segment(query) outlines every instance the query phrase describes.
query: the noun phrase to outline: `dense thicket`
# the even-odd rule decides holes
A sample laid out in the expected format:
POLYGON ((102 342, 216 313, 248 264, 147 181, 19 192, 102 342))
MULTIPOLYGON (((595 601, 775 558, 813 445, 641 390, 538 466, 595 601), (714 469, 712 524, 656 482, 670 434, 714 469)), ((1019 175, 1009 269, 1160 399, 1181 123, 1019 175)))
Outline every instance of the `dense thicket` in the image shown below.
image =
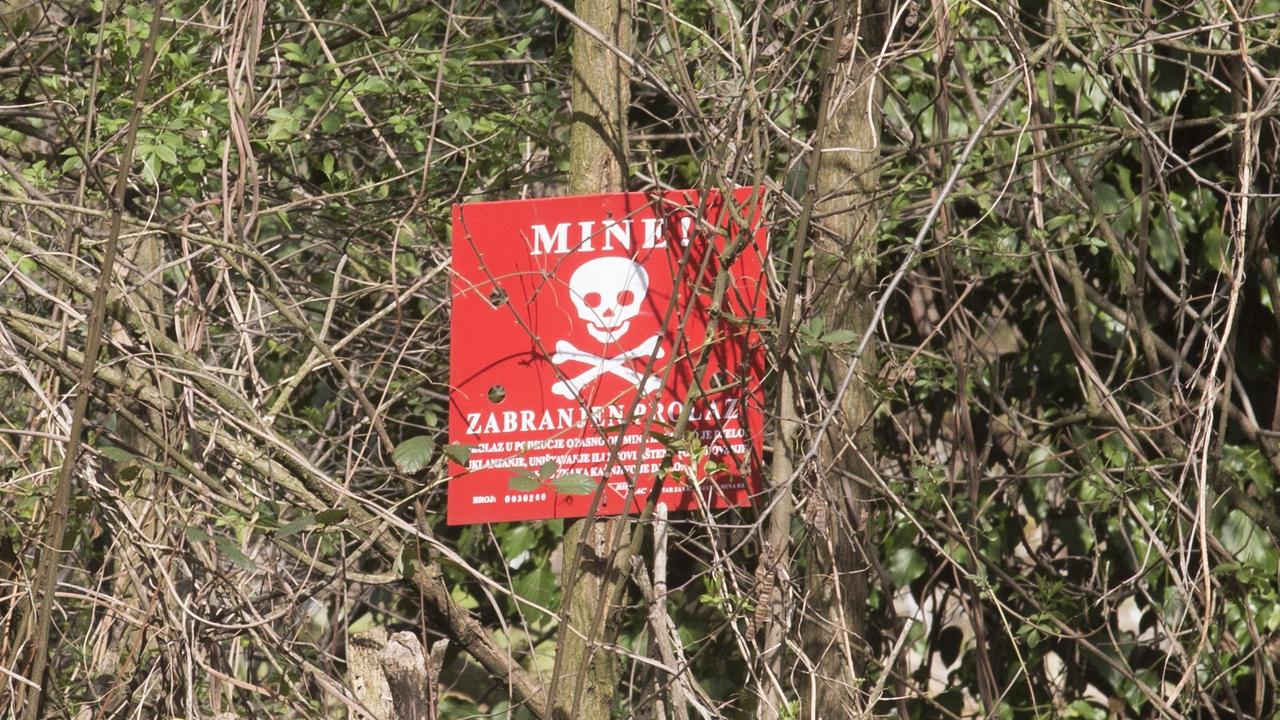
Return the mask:
MULTIPOLYGON (((770 486, 752 510, 672 518, 669 541, 648 540, 612 620, 621 681, 613 701, 616 716, 836 717, 820 688, 839 681, 863 712, 906 717, 1269 717, 1277 713, 1280 625, 1280 321, 1278 152, 1280 7, 1278 0, 804 3, 664 0, 631 4, 630 188, 765 186, 772 251, 770 486), (831 575, 865 589, 847 631, 815 644, 831 615, 822 591, 831 575)), ((0 696, 5 716, 93 717, 342 717, 365 701, 347 674, 358 636, 406 630, 441 653, 432 703, 443 718, 544 714, 556 647, 564 527, 558 522, 448 528, 443 525, 448 340, 448 214, 451 203, 567 193, 572 9, 548 1, 267 0, 0 0, 0 696)))

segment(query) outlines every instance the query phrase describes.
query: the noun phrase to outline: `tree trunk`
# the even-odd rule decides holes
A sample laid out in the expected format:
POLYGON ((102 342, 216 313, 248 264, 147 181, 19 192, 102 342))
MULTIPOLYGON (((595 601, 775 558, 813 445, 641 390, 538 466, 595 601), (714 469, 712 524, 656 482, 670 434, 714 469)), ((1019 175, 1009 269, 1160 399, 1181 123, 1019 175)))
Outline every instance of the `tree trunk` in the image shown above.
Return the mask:
MULTIPOLYGON (((631 104, 630 69, 613 50, 631 53, 631 6, 620 0, 581 0, 574 5, 577 16, 613 46, 612 50, 576 24, 573 30, 572 125, 570 129, 570 193, 614 192, 626 189, 627 106, 631 104)), ((607 718, 618 683, 617 662, 599 647, 608 632, 599 621, 609 613, 599 603, 608 602, 621 578, 608 572, 618 520, 587 520, 573 522, 564 534, 564 592, 561 602, 561 630, 552 682, 553 717, 592 720, 607 718)))
MULTIPOLYGON (((594 38, 583 27, 575 26, 573 38, 569 185, 571 193, 582 194, 619 191, 625 189, 627 170, 627 112, 630 102, 630 67, 620 59, 614 51, 594 38)), ((579 0, 575 6, 577 16, 602 36, 618 51, 631 52, 630 8, 628 0, 579 0)))
MULTIPOLYGON (((599 606, 608 601, 621 578, 609 575, 611 544, 618 520, 586 520, 572 523, 565 534, 565 584, 561 610, 561 629, 551 691, 555 719, 593 720, 610 717, 610 708, 619 683, 616 659, 598 647, 609 630, 595 627, 598 617, 607 617, 607 609, 599 606)), ((573 39, 569 188, 575 194, 619 191, 625 189, 627 142, 627 109, 630 103, 629 68, 614 51, 576 24, 573 39)), ((619 51, 631 51, 631 10, 627 0, 580 0, 574 5, 578 19, 595 30, 619 51)))
POLYGON ((388 637, 387 631, 378 625, 349 637, 347 655, 348 681, 352 692, 364 707, 364 712, 352 711, 348 716, 353 720, 370 717, 374 720, 433 720, 437 717, 438 677, 447 641, 438 641, 428 660, 420 641, 412 632, 400 631, 388 637))
MULTIPOLYGON (((847 718, 859 715, 857 691, 865 664, 865 634, 869 568, 863 549, 866 495, 862 481, 870 478, 870 417, 876 401, 869 385, 860 378, 875 371, 873 344, 867 345, 846 392, 826 401, 837 404, 836 412, 821 441, 815 494, 808 515, 809 572, 806 581, 810 607, 801 627, 806 651, 815 668, 810 715, 822 718, 847 718)), ((868 53, 877 53, 879 33, 872 30, 879 21, 876 2, 863 2, 852 8, 844 30, 832 39, 837 54, 829 91, 828 116, 821 161, 817 169, 812 290, 813 306, 828 330, 851 330, 860 341, 865 333, 872 332, 870 295, 874 287, 876 216, 872 202, 877 177, 873 166, 878 158, 881 92, 868 53)), ((827 352, 826 368, 837 390, 855 359, 846 351, 827 352)))
MULTIPOLYGON (((163 515, 179 506, 179 498, 169 493, 167 481, 153 469, 167 464, 165 451, 131 423, 121 422, 115 431, 126 449, 139 458, 125 462, 109 462, 104 469, 110 479, 132 478, 128 483, 119 482, 120 494, 130 515, 137 520, 142 542, 162 543, 168 527, 163 515)), ((119 621, 115 613, 104 613, 93 631, 94 645, 102 650, 95 654, 92 679, 101 696, 103 707, 113 709, 125 704, 141 706, 147 698, 124 694, 138 668, 146 663, 145 655, 156 652, 148 627, 131 627, 119 621)), ((121 238, 120 285, 131 288, 128 298, 140 318, 154 331, 164 333, 173 319, 167 316, 164 288, 161 282, 164 260, 159 235, 152 233, 121 238)), ((148 617, 152 611, 148 583, 156 583, 154 564, 135 536, 114 536, 104 555, 104 564, 120 605, 139 617, 148 617)), ((173 436, 174 418, 134 397, 121 394, 113 398, 112 403, 145 420, 164 442, 180 445, 180 439, 173 436)), ((172 382, 157 373, 151 381, 164 399, 176 397, 172 382)), ((136 364, 128 364, 125 371, 131 380, 147 384, 149 371, 136 364)), ((116 341, 126 347, 132 342, 128 331, 118 324, 112 332, 116 341)))
POLYGON ((386 629, 378 625, 348 637, 346 659, 349 688, 363 707, 363 712, 352 711, 349 716, 353 720, 368 718, 372 720, 394 720, 394 703, 389 683, 382 669, 381 657, 388 640, 386 629))

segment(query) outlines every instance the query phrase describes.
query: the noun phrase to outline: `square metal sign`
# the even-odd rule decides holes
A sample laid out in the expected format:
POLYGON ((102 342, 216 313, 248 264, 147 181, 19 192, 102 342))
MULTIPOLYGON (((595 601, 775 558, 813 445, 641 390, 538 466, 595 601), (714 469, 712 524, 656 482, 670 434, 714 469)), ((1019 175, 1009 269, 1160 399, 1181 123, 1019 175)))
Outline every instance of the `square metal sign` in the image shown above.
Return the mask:
POLYGON ((585 516, 596 502, 598 516, 638 511, 660 484, 661 501, 671 510, 744 506, 761 488, 764 339, 760 332, 768 287, 762 270, 767 251, 759 188, 740 188, 727 195, 717 192, 622 193, 457 205, 453 206, 449 442, 468 448, 466 464, 450 461, 447 523, 462 524, 585 516))

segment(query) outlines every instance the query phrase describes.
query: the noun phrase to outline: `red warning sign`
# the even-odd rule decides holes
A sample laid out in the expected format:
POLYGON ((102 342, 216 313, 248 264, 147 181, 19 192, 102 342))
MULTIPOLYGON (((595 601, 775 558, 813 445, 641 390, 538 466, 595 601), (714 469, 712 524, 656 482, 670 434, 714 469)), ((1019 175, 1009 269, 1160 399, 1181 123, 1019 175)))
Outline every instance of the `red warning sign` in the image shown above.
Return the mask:
POLYGON ((767 285, 762 269, 767 250, 758 189, 740 188, 727 197, 718 192, 626 193, 459 205, 453 207, 450 442, 469 448, 466 464, 452 463, 448 492, 448 523, 459 524, 585 516, 599 497, 599 516, 640 510, 660 482, 661 501, 671 510, 748 505, 761 477, 763 339, 759 332, 767 285))

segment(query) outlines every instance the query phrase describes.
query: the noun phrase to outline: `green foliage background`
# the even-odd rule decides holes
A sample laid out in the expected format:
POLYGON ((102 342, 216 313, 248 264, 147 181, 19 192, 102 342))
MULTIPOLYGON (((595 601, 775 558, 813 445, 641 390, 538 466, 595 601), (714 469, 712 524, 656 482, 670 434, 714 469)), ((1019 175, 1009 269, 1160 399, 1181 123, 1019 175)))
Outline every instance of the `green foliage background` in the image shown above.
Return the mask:
MULTIPOLYGON (((0 663, 20 677, 31 650, 22 623, 62 448, 89 298, 65 273, 95 281, 109 234, 110 199, 155 7, 162 15, 129 177, 103 366, 121 378, 96 387, 61 569, 47 702, 49 715, 209 717, 224 710, 259 717, 342 717, 347 635, 374 624, 413 630, 429 643, 445 634, 407 578, 423 559, 440 562, 448 592, 536 679, 550 675, 560 592, 561 522, 444 528, 449 208, 455 202, 563 194, 567 164, 569 23, 551 3, 306 0, 285 3, 0 1, 0 611, 6 621, 0 663), (293 481, 307 466, 343 490, 328 507, 293 481), (196 364, 181 364, 123 316, 140 317, 196 364), (373 537, 393 537, 399 555, 374 548, 373 537), (159 408, 140 387, 173 401, 159 408), (255 417, 228 411, 231 396, 255 417)), ((874 302, 898 276, 856 386, 874 394, 871 496, 866 527, 833 529, 835 542, 862 543, 871 558, 865 696, 868 713, 914 717, 1274 717, 1280 625, 1277 470, 1280 466, 1277 139, 1280 2, 1020 3, 865 3, 890 28, 884 48, 854 48, 877 67, 884 92, 878 188, 861 199, 877 211, 874 302)), ((813 201, 809 172, 832 8, 826 3, 675 2, 635 3, 636 61, 630 124, 633 189, 764 184, 774 253, 768 280, 781 300, 799 216, 813 201)), ((799 713, 809 661, 792 641, 774 668, 765 668, 755 619, 776 602, 788 626, 808 610, 802 582, 814 536, 802 504, 822 466, 776 484, 754 510, 674 520, 667 605, 706 716, 750 717, 775 683, 799 713), (775 492, 800 498, 789 577, 763 564, 763 514, 775 492)), ((824 287, 803 287, 795 342, 776 348, 798 363, 801 414, 816 424, 838 384, 830 359, 853 352, 862 336, 827 327, 813 308, 824 287)), ((676 683, 659 661, 642 599, 633 590, 616 616, 625 679, 614 703, 618 717, 651 715, 676 683)), ((530 715, 453 640, 442 676, 441 717, 530 715)), ((5 674, 6 711, 17 712, 21 683, 5 674)))

